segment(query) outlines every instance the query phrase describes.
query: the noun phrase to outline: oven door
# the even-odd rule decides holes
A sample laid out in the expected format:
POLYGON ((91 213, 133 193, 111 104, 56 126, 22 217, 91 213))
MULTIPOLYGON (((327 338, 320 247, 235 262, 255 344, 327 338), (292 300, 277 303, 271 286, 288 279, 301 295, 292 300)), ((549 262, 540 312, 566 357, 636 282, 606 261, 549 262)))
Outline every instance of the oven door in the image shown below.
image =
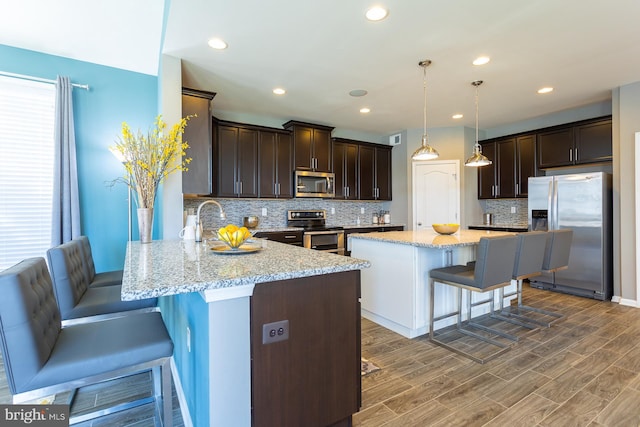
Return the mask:
POLYGON ((303 246, 307 248, 335 253, 343 256, 345 251, 344 242, 344 230, 327 230, 325 231, 305 231, 303 237, 303 246))

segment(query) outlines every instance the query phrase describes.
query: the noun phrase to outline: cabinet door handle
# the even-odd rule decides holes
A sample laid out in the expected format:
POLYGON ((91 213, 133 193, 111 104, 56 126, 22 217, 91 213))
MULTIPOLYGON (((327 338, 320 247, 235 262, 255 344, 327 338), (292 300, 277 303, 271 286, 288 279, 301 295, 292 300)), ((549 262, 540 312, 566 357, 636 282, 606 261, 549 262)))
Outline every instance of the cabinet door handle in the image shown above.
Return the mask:
POLYGON ((500 193, 499 190, 499 185, 496 185, 495 188, 496 188, 495 193, 496 198, 500 193))
POLYGON ((578 155, 578 148, 575 148, 575 161, 578 161, 579 160, 578 155))
POLYGON ((519 194, 519 185, 517 182, 515 186, 516 188, 516 195, 519 194))
POLYGON ((242 192, 242 181, 240 181, 239 184, 239 190, 238 194, 240 194, 241 196, 242 192))
POLYGON ((570 149, 570 159, 568 160, 573 161, 573 151, 574 150, 570 149))
POLYGON ((495 196, 495 187, 493 184, 491 187, 491 196, 495 196))

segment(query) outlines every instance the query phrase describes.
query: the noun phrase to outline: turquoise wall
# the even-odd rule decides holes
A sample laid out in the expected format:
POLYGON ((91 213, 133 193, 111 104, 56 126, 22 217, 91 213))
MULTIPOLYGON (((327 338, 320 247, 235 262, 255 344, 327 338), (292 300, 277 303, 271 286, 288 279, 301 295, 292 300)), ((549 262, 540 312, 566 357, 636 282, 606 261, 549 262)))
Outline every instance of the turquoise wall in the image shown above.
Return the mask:
POLYGON ((194 426, 206 426, 209 422, 209 332, 208 305, 199 293, 189 293, 159 298, 159 304, 165 324, 174 344, 174 359, 191 418, 194 426), (190 342, 188 343, 187 327, 190 331, 190 342))
MULTIPOLYGON (((127 188, 123 183, 110 188, 107 183, 122 175, 123 168, 107 148, 113 144, 119 134, 122 122, 126 121, 133 129, 148 130, 158 112, 157 77, 7 46, 0 45, 0 71, 27 75, 55 80, 57 75, 69 76, 74 83, 89 84, 90 91, 74 88, 73 93, 82 232, 90 238, 97 271, 120 269, 123 267, 128 227, 127 202, 127 188)), ((135 204, 133 211, 134 237, 136 232, 135 204)), ((158 236, 158 221, 154 222, 154 236, 158 236)))

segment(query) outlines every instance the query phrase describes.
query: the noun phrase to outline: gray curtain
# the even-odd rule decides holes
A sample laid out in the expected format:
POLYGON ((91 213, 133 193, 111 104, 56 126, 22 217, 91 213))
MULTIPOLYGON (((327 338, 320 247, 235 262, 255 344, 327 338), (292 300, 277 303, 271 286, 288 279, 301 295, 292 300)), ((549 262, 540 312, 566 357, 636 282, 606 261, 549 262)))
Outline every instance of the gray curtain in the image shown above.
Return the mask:
POLYGON ((75 237, 81 235, 80 226, 80 215, 75 140, 72 95, 72 85, 69 78, 57 76, 56 89, 54 159, 54 180, 53 203, 52 230, 51 245, 55 246, 68 241, 75 237))

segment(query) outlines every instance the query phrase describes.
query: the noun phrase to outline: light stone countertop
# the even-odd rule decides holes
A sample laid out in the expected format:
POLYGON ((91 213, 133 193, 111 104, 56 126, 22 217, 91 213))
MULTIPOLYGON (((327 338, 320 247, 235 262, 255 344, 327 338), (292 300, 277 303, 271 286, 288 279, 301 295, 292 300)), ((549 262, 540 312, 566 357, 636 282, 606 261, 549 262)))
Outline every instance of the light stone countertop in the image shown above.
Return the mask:
POLYGON ((490 237, 516 234, 511 232, 476 230, 460 230, 453 234, 449 235, 441 235, 431 230, 421 230, 419 231, 398 231, 382 232, 362 234, 349 234, 349 240, 354 239, 369 240, 428 248, 443 249, 465 246, 477 245, 481 237, 490 237))
POLYGON ((227 288, 252 286, 257 283, 288 279, 362 269, 370 266, 368 261, 255 238, 254 243, 264 247, 257 252, 238 255, 225 255, 213 252, 206 243, 184 242, 180 240, 160 240, 147 244, 141 244, 137 241, 129 242, 126 252, 121 296, 123 300, 133 300, 185 293, 215 290, 227 288))

